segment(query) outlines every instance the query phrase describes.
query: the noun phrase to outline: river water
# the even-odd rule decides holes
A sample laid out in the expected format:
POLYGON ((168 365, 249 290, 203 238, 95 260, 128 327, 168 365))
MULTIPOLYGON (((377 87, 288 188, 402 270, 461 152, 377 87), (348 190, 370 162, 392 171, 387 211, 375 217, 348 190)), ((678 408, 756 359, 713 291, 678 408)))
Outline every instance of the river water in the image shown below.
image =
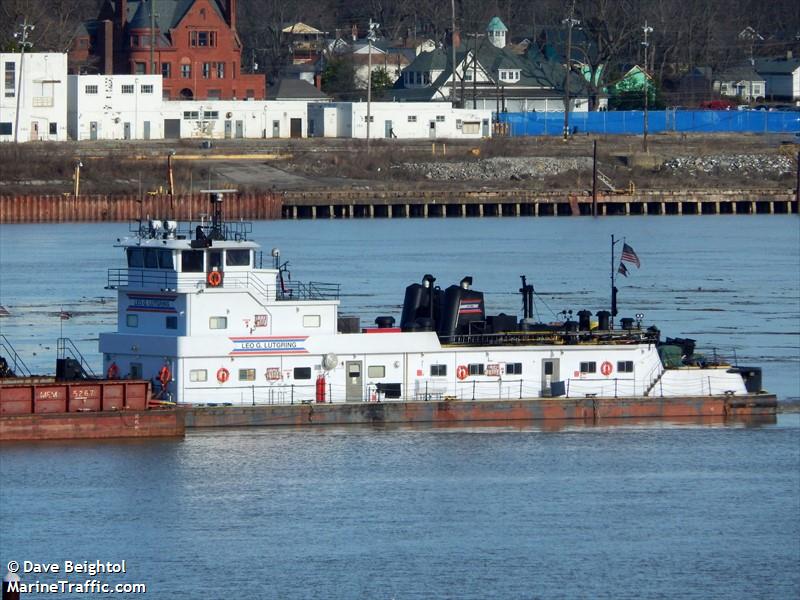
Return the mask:
MULTIPOLYGON (((0 446, 0 571, 9 560, 42 562, 127 560, 127 574, 97 576, 106 583, 144 582, 155 598, 800 598, 800 416, 783 414, 774 422, 679 421, 499 426, 211 430, 191 431, 183 441, 126 441, 19 444, 0 446)), ((254 237, 290 261, 293 279, 342 282, 342 312, 370 321, 378 314, 398 315, 405 285, 431 272, 443 287, 471 274, 492 312, 519 312, 519 274, 527 274, 538 291, 537 310, 545 320, 564 308, 599 310, 608 306, 610 233, 625 236, 643 263, 619 282, 621 317, 641 312, 666 335, 696 337, 702 346, 765 368, 765 386, 784 400, 800 396, 800 233, 797 217, 772 216, 660 218, 257 222, 254 237)), ((122 266, 121 255, 109 247, 125 228, 117 224, 0 227, 0 301, 13 315, 0 319, 0 328, 35 371, 52 371, 59 327, 97 365, 96 334, 114 326, 114 298, 105 288, 107 268, 122 266), (57 319, 61 307, 74 315, 68 322, 57 319)), ((23 581, 56 581, 59 576, 23 574, 23 581)), ((82 582, 86 575, 59 578, 82 582)))

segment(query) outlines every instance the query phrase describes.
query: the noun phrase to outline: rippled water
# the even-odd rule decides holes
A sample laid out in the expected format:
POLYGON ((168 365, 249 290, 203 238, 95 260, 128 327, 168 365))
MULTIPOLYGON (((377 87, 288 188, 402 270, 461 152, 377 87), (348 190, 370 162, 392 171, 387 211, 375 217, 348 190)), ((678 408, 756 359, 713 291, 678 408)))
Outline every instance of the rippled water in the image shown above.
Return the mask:
POLYGON ((788 599, 800 596, 800 418, 786 414, 774 425, 661 423, 567 427, 553 431, 530 427, 252 429, 194 431, 184 441, 73 443, 4 446, 0 452, 0 561, 127 560, 127 578, 101 577, 106 582, 145 582, 155 598, 658 598, 788 599))

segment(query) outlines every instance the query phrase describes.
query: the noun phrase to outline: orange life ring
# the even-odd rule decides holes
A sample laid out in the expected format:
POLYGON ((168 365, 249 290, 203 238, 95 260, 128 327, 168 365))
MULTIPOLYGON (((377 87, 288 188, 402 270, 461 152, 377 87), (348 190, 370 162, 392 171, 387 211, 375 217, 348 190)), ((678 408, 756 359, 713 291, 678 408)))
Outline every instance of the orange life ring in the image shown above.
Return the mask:
POLYGON ((456 375, 459 380, 464 380, 469 375, 469 371, 467 367, 463 365, 459 365, 456 370, 456 375))
POLYGON ((107 372, 107 379, 116 379, 118 378, 119 370, 115 362, 112 362, 109 366, 107 372))
POLYGON ((601 364, 601 373, 605 376, 609 376, 612 372, 613 370, 613 366, 611 362, 607 361, 606 361, 601 364))
POLYGON ((210 271, 207 276, 207 282, 209 286, 214 287, 219 287, 222 282, 222 276, 221 272, 217 271, 210 271))
POLYGON ((225 368, 223 367, 218 370, 216 375, 217 379, 220 383, 225 383, 229 378, 229 371, 225 368))
POLYGON ((158 378, 163 388, 166 388, 172 376, 169 367, 166 365, 164 365, 159 372, 158 378))

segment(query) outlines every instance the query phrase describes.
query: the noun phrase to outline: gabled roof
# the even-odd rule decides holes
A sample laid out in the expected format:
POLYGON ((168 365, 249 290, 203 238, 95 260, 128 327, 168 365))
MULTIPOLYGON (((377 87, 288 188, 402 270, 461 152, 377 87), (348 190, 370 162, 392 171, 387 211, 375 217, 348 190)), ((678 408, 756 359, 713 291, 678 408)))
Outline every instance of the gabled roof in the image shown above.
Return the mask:
POLYGON ((755 60, 755 70, 760 74, 789 74, 800 68, 800 58, 791 58, 783 57, 781 58, 768 58, 755 60))
MULTIPOLYGON (((177 26, 194 4, 196 0, 157 0, 156 9, 156 28, 165 33, 177 26)), ((132 23, 139 18, 138 14, 142 4, 150 4, 152 0, 128 0, 126 20, 129 27, 133 27, 132 23)), ((224 20, 224 12, 219 0, 208 0, 213 10, 217 12, 218 16, 224 20)), ((150 27, 149 6, 145 10, 147 21, 146 27, 150 27)), ((116 4, 112 3, 104 10, 116 11, 116 4)))
POLYGON ((290 100, 294 99, 311 100, 327 100, 330 98, 306 81, 298 79, 279 79, 267 89, 267 98, 271 100, 290 100))
POLYGON ((744 64, 734 66, 721 70, 714 75, 714 79, 718 81, 764 81, 763 76, 758 74, 752 65, 748 64, 744 64))
POLYGON ((323 32, 311 26, 301 22, 299 22, 292 25, 290 25, 282 29, 282 33, 304 35, 323 35, 323 32))
POLYGON ((495 16, 490 21, 487 27, 487 31, 508 31, 507 28, 499 17, 495 16))

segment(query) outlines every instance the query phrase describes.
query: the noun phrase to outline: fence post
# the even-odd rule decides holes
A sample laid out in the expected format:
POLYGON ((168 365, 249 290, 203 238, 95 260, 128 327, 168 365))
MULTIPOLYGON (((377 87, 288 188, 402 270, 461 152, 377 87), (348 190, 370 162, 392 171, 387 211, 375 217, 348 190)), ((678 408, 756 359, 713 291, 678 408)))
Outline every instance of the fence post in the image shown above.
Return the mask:
POLYGON ((251 387, 252 393, 252 405, 255 406, 255 387, 254 383, 251 387))
POLYGON ((473 380, 472 401, 473 400, 474 402, 475 398, 475 392, 476 382, 477 381, 473 380))
POLYGON ((291 391, 290 402, 293 406, 294 392, 294 384, 291 384, 291 391))
POLYGON ((520 383, 519 396, 520 399, 522 399, 523 387, 523 381, 521 378, 519 382, 520 383))

